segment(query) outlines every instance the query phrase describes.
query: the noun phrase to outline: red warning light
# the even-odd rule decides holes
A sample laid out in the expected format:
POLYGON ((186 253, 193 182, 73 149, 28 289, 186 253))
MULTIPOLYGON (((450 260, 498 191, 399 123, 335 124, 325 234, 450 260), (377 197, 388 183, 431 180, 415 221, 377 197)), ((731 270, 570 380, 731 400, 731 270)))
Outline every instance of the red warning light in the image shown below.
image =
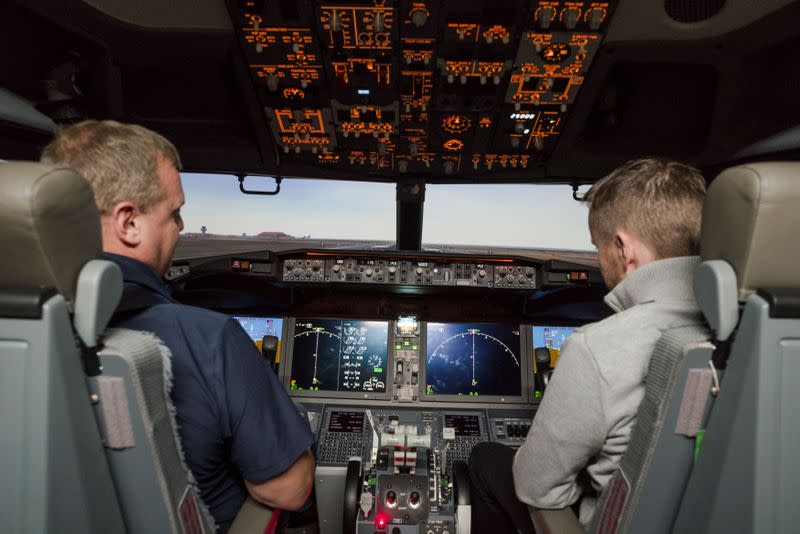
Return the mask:
POLYGON ((376 527, 381 530, 385 529, 387 524, 387 520, 385 516, 382 514, 377 514, 376 517, 376 527))

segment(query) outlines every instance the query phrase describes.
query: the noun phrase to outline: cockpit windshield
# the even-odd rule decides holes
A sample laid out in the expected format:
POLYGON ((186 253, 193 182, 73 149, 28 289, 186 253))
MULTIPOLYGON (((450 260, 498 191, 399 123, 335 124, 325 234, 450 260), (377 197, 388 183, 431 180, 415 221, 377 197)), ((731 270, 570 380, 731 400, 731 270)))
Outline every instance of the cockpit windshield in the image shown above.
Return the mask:
MULTIPOLYGON (((231 175, 184 173, 182 177, 187 202, 182 211, 185 225, 184 236, 193 237, 198 235, 278 239, 341 240, 356 241, 365 246, 392 246, 396 239, 395 184, 328 180, 286 179, 282 181, 280 194, 271 197, 241 194, 236 177, 231 175)), ((588 250, 592 248, 586 222, 587 209, 572 198, 571 187, 566 185, 494 184, 434 184, 427 187, 424 209, 423 244, 425 248, 458 245, 588 250)), ((272 190, 276 184, 270 178, 248 177, 245 184, 248 190, 272 190)))

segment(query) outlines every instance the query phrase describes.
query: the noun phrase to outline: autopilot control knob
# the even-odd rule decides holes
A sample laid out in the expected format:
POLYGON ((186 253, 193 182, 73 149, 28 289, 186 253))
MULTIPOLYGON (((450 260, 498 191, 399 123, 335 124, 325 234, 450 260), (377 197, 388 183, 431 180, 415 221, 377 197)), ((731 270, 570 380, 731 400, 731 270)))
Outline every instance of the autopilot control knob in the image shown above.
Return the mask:
POLYGON ((482 269, 478 271, 478 275, 481 279, 482 278, 486 277, 487 273, 486 270, 482 269))
POLYGON ((390 266, 388 269, 389 273, 391 274, 395 274, 397 269, 395 266, 390 266))
POLYGON ((420 267, 419 266, 416 270, 416 274, 419 275, 421 275, 423 273, 423 269, 420 267))
POLYGON ((414 25, 419 28, 423 27, 426 24, 429 17, 427 10, 419 8, 412 11, 411 16, 411 20, 414 25))
POLYGON ((340 272, 341 270, 341 265, 337 264, 335 264, 332 268, 333 272, 336 273, 340 272))
POLYGON ((279 84, 279 77, 273 74, 267 77, 267 85, 269 90, 273 92, 277 91, 279 84))
POLYGON ((367 270, 366 268, 365 274, 367 277, 371 277, 373 273, 373 269, 369 268, 367 270))

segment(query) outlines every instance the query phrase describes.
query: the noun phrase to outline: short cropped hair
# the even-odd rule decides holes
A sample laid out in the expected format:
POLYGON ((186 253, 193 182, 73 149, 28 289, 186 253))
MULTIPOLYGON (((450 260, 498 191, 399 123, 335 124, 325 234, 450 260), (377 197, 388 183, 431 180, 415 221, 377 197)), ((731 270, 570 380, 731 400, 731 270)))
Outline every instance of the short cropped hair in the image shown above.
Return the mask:
POLYGON ((43 163, 69 166, 83 176, 89 183, 93 190, 96 204, 101 215, 109 214, 119 202, 128 201, 134 203, 142 212, 147 212, 165 196, 157 172, 158 157, 164 157, 180 171, 182 167, 176 147, 162 136, 144 127, 107 120, 103 121, 87 120, 59 130, 54 140, 44 149, 41 159, 43 163))
POLYGON ((703 204, 706 188, 706 181, 698 170, 690 166, 666 159, 648 158, 630 161, 619 167, 593 185, 583 199, 589 206, 589 225, 595 239, 601 243, 608 243, 617 229, 622 228, 634 233, 650 248, 658 259, 698 254, 703 204))

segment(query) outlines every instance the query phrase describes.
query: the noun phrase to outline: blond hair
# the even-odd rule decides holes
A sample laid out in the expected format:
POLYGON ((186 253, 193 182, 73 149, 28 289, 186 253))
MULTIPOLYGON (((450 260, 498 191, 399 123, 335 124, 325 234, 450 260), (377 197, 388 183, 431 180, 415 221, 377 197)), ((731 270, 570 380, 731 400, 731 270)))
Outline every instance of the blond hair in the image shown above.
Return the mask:
POLYGON ((164 198, 164 194, 157 171, 158 159, 163 157, 181 171, 182 165, 175 146, 162 136, 144 127, 107 120, 103 121, 87 120, 59 130, 55 138, 44 150, 41 157, 43 163, 69 166, 83 176, 91 185, 99 212, 107 215, 118 202, 128 201, 134 203, 141 211, 146 212, 164 198))
POLYGON ((583 199, 589 206, 589 226, 598 245, 607 243, 617 229, 622 228, 634 233, 651 249, 658 259, 698 254, 703 201, 706 189, 706 181, 697 169, 671 160, 649 158, 630 161, 619 167, 593 185, 583 199))

